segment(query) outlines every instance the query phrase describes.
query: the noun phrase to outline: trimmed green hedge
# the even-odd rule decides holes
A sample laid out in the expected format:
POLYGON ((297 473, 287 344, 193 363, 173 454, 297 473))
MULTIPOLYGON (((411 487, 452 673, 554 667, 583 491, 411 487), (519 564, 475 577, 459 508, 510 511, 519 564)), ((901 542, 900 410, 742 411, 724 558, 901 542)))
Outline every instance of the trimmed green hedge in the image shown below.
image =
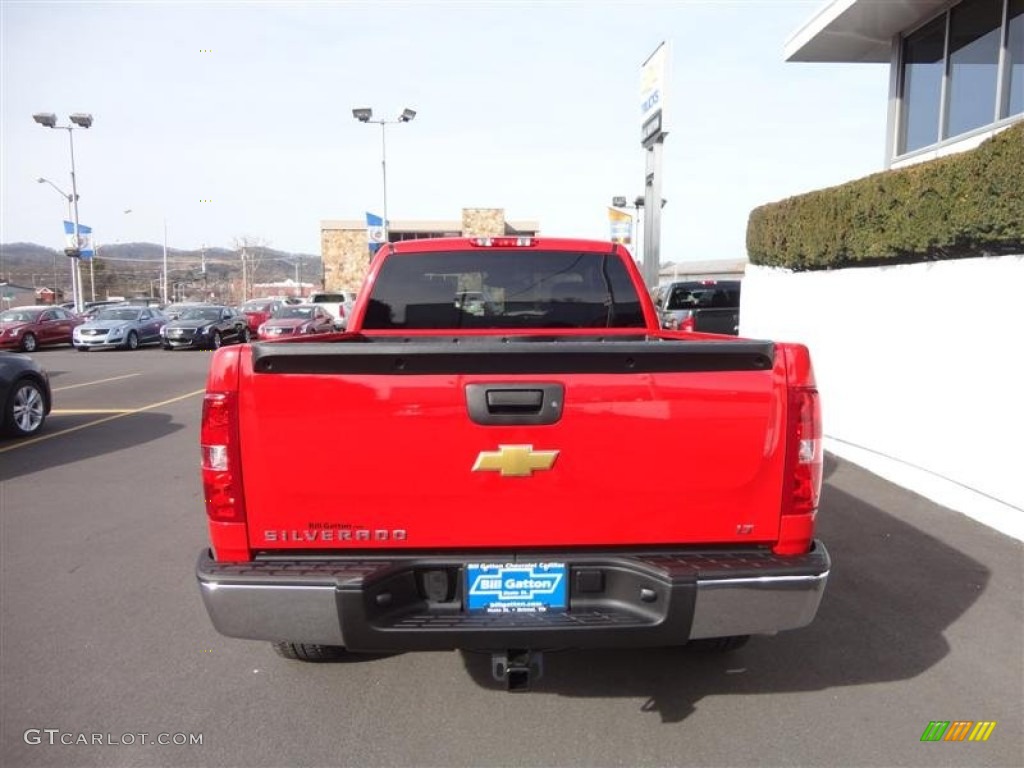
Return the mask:
POLYGON ((973 150, 904 168, 875 174, 837 187, 821 190, 759 207, 750 214, 747 232, 747 249, 751 263, 800 270, 810 270, 961 258, 993 254, 1024 253, 1024 121, 995 135, 973 150))

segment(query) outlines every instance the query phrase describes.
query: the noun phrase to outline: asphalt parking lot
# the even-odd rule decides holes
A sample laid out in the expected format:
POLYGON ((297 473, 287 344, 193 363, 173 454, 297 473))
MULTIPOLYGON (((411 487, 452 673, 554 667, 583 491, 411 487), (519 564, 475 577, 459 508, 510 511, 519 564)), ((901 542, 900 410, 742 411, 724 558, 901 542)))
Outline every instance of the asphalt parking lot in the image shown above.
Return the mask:
MULTIPOLYGON (((1024 600, 1024 545, 879 479, 852 464, 828 458, 819 533, 833 556, 834 568, 817 621, 805 629, 759 639, 729 657, 679 650, 561 652, 546 656, 546 674, 529 694, 508 695, 489 680, 488 656, 458 653, 403 654, 318 665, 280 660, 266 644, 222 638, 211 629, 195 585, 193 567, 206 536, 197 464, 201 393, 210 352, 78 352, 62 347, 34 355, 51 373, 56 408, 39 437, 0 445, 0 765, 22 766, 164 765, 169 766, 549 766, 1018 766, 1024 755, 1024 600), (923 731, 932 720, 996 722, 988 742, 921 742, 923 731)), ((358 436, 346 436, 345 449, 358 449, 358 436)))

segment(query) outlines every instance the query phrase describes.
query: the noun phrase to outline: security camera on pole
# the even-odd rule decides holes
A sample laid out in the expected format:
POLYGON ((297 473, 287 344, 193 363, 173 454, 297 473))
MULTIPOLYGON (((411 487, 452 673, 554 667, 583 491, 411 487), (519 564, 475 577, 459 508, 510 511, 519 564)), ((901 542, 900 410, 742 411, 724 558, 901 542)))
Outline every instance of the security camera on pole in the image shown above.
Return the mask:
POLYGON ((70 198, 73 204, 73 245, 65 250, 66 255, 75 259, 73 273, 73 294, 76 312, 81 312, 83 308, 82 304, 81 277, 79 260, 82 255, 82 235, 79 219, 77 184, 76 182, 73 141, 73 130, 75 126, 82 128, 90 128, 93 121, 91 114, 81 113, 70 114, 69 119, 74 125, 57 126, 57 119, 55 113, 38 113, 33 115, 34 120, 45 127, 63 129, 68 131, 71 156, 71 170, 72 194, 70 198))

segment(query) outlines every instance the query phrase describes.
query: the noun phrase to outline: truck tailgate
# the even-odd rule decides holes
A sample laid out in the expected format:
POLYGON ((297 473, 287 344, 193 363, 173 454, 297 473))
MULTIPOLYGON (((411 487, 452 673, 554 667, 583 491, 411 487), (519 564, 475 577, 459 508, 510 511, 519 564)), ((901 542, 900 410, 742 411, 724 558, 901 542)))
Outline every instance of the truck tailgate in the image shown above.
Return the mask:
POLYGON ((239 402, 242 467, 250 546, 256 550, 346 550, 368 548, 476 548, 699 544, 754 544, 774 541, 778 535, 785 446, 785 373, 768 342, 538 342, 503 345, 498 355, 484 343, 454 345, 412 343, 258 344, 243 358, 239 402), (559 413, 553 423, 531 423, 516 396, 493 399, 497 418, 473 420, 469 390, 502 393, 538 390, 559 413))

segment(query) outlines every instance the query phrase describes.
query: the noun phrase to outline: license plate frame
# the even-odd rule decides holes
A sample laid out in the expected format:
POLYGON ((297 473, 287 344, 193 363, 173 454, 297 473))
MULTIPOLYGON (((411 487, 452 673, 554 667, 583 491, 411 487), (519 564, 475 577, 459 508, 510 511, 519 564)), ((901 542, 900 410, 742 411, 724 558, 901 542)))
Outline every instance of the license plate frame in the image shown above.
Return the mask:
POLYGON ((471 613, 499 614, 518 613, 562 613, 568 611, 568 565, 563 562, 533 562, 523 563, 473 562, 465 565, 465 609, 471 613))

